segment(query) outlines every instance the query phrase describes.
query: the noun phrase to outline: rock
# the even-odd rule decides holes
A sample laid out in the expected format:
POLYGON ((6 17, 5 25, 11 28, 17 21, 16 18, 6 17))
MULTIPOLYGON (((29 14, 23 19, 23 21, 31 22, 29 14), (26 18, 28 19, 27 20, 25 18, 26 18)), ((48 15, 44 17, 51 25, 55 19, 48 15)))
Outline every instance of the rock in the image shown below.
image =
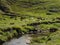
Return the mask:
POLYGON ((37 34, 37 30, 29 30, 29 34, 37 34))
POLYGON ((49 12, 59 12, 60 10, 56 9, 50 9, 49 12))
POLYGON ((30 44, 31 40, 30 42, 31 38, 32 37, 28 37, 26 41, 26 44, 30 44))
POLYGON ((56 28, 50 28, 49 32, 55 32, 59 29, 56 28))
POLYGON ((30 44, 30 40, 26 40, 26 44, 30 44))

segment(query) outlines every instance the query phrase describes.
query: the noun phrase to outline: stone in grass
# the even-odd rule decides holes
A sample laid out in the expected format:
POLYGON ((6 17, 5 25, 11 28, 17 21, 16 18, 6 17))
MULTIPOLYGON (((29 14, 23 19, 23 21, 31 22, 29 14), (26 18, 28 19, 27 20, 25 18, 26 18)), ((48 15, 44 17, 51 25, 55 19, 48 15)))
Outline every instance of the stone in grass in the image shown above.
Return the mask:
POLYGON ((59 12, 60 10, 56 9, 49 9, 49 12, 59 12))
POLYGON ((37 34, 37 30, 33 29, 35 30, 29 30, 29 34, 37 34))
POLYGON ((50 28, 50 31, 48 32, 55 32, 59 29, 55 28, 50 28))
POLYGON ((31 40, 31 37, 28 37, 26 41, 26 44, 30 44, 31 40))

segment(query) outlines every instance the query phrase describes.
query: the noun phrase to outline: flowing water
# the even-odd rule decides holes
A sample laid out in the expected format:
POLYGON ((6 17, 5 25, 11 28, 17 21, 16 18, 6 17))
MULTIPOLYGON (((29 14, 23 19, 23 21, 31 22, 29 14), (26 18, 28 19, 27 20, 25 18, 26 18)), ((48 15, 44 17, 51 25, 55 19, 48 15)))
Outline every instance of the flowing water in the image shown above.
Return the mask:
POLYGON ((29 45, 30 41, 30 37, 27 35, 25 35, 17 39, 16 38, 11 40, 12 41, 6 42, 2 45, 29 45))

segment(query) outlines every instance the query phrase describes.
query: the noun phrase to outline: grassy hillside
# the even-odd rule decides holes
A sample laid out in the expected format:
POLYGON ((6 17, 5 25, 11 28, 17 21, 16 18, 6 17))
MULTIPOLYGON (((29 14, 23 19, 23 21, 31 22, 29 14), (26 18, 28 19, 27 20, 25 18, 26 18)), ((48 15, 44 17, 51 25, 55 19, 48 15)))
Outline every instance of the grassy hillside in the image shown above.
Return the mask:
POLYGON ((53 45, 59 45, 60 45, 60 41, 59 34, 60 36, 59 32, 60 33, 59 29, 60 31, 60 3, 59 5, 60 1, 60 0, 0 0, 0 43, 3 42, 4 42, 14 37, 23 33, 26 33, 30 30, 40 30, 44 31, 44 29, 47 33, 48 34, 45 33, 44 32, 42 33, 38 36, 36 38, 32 39, 32 41, 31 45, 39 45, 39 44, 43 45, 43 44, 46 45, 52 45, 54 44, 52 43, 57 43, 53 45), (49 40, 50 37, 51 40, 49 40), (47 44, 44 43, 48 42, 47 43, 47 44), (45 34, 47 34, 46 35, 45 37, 45 34), (40 36, 41 35, 42 35, 42 37, 40 36), (43 35, 41 34, 44 34, 44 35, 43 35), (42 44, 41 43, 42 40, 42 44), (45 39, 42 39, 43 38, 45 39))

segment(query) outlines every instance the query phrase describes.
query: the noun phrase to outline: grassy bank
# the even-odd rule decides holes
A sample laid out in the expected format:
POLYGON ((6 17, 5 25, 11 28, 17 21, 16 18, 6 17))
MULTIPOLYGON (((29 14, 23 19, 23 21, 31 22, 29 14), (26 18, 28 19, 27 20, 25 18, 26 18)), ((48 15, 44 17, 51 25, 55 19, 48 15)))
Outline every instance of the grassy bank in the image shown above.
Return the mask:
POLYGON ((59 30, 60 30, 60 4, 59 3, 60 3, 60 0, 33 0, 31 1, 31 0, 2 0, 0 1, 0 39, 2 42, 4 42, 14 37, 14 36, 17 36, 18 34, 24 34, 24 33, 28 33, 29 32, 29 30, 37 30, 42 32, 40 32, 41 34, 39 34, 39 36, 37 36, 36 38, 32 39, 32 45, 35 45, 35 43, 37 43, 36 45, 38 44, 40 44, 40 40, 43 41, 43 44, 42 45, 45 44, 45 42, 47 42, 47 44, 46 45, 48 45, 49 44, 52 45, 51 43, 54 42, 55 43, 56 42, 56 45, 59 44, 60 41, 59 41, 59 33, 58 32, 60 32, 59 30), (47 41, 48 40, 48 38, 51 38, 53 40, 47 41), (33 40, 37 40, 37 42, 34 41, 33 40), (41 39, 41 38, 44 38, 44 39, 41 39), (42 35, 42 37, 40 35, 42 35), (37 43, 38 41, 39 43, 37 43), (45 35, 47 35, 45 36, 45 35), (55 40, 55 42, 54 41, 55 40), (46 32, 45 32, 46 31, 46 32), (54 32, 54 33, 53 32, 54 32), (43 35, 42 34, 43 34, 43 35))

